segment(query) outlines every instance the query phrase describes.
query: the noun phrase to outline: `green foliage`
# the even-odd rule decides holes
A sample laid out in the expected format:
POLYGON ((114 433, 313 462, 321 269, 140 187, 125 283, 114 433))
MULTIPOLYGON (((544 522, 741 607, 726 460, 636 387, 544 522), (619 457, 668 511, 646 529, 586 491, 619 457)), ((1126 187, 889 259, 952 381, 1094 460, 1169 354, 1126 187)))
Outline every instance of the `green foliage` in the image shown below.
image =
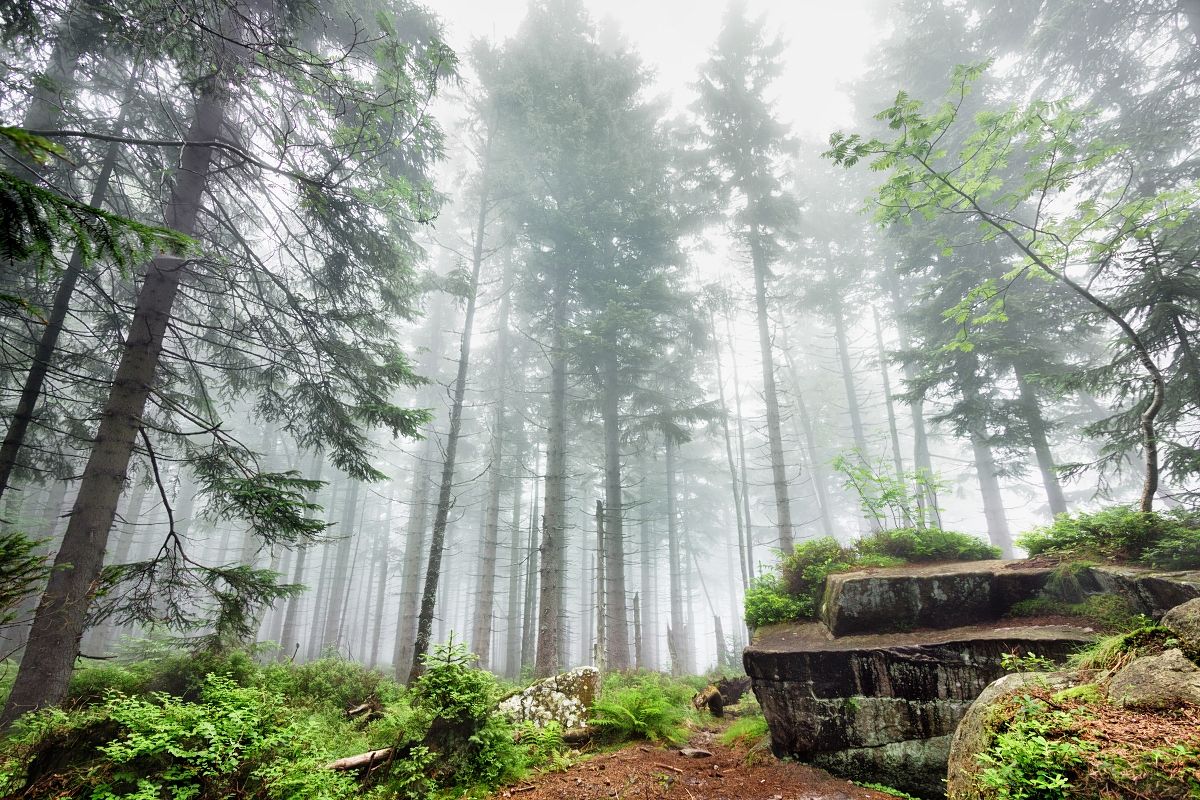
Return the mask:
POLYGON ((425 670, 412 687, 413 705, 431 716, 449 721, 474 723, 483 721, 499 699, 499 687, 493 675, 474 666, 477 657, 462 644, 437 644, 425 659, 425 670))
POLYGON ((17 606, 39 588, 49 578, 50 568, 47 562, 47 556, 38 552, 40 543, 17 531, 0 532, 0 626, 15 620, 17 606))
POLYGON ((778 575, 772 572, 764 572, 756 577, 744 596, 744 607, 745 619, 748 626, 755 629, 768 625, 814 617, 815 613, 811 599, 799 598, 789 593, 785 585, 778 575))
POLYGON ((769 624, 815 618, 819 612, 826 579, 830 574, 868 568, 894 567, 911 562, 976 560, 999 557, 996 549, 969 535, 933 528, 903 528, 872 533, 850 546, 844 546, 829 536, 800 543, 780 563, 778 575, 764 570, 745 595, 746 622, 752 629, 769 624))
POLYGON ((925 498, 936 496, 938 491, 947 487, 946 483, 925 469, 905 472, 899 477, 884 466, 870 464, 862 453, 856 453, 851 456, 840 454, 833 460, 833 468, 845 476, 844 486, 857 494, 864 515, 880 524, 898 528, 927 528, 936 517, 937 509, 928 509, 925 498))
POLYGON ((721 744, 731 747, 755 747, 761 743, 769 737, 769 729, 765 717, 760 713, 755 715, 740 717, 735 720, 717 736, 721 744))
POLYGON ((1070 797, 1070 775, 1086 763, 1085 753, 1095 747, 1064 733, 1072 726, 1072 713, 1064 711, 1051 710, 1043 701, 1017 695, 1015 699, 1017 705, 1011 720, 997 734, 990 748, 977 756, 982 768, 978 780, 989 796, 1002 800, 1056 800, 1070 797))
POLYGON ((859 541, 857 550, 864 555, 874 554, 892 557, 907 562, 967 561, 1000 558, 999 549, 967 534, 935 528, 902 528, 875 532, 859 541))
POLYGON ((1078 617, 1104 630, 1126 631, 1146 624, 1147 618, 1132 611, 1129 601, 1120 595, 1110 594, 1097 594, 1086 597, 1083 601, 1076 603, 1069 603, 1055 597, 1041 596, 1020 601, 1014 604, 1009 611, 1009 615, 1015 617, 1027 617, 1061 615, 1078 617))
POLYGON ((684 722, 692 716, 691 697, 705 685, 703 678, 678 679, 656 672, 634 672, 612 675, 606 680, 601 695, 593 705, 593 724, 600 729, 603 738, 611 742, 618 742, 641 739, 679 744, 687 740, 684 722))
POLYGON ((1072 655, 1069 661, 1069 666, 1080 669, 1093 669, 1108 670, 1120 665, 1137 656, 1156 653, 1177 645, 1177 640, 1169 629, 1155 625, 1148 625, 1126 633, 1120 633, 1100 639, 1072 655))
POLYGON ((1055 665, 1051 660, 1032 653, 1027 653, 1022 655, 1015 653, 1003 653, 1001 657, 1001 667, 1009 672, 1025 673, 1030 672, 1042 672, 1054 669, 1055 665))
POLYGON ((858 783, 858 785, 863 787, 892 797, 901 798, 901 800, 920 800, 914 796, 885 785, 876 783, 858 783))
POLYGON ((330 657, 298 665, 290 664, 272 664, 263 668, 259 680, 262 685, 287 697, 290 702, 308 707, 342 711, 374 700, 387 708, 401 701, 403 693, 401 687, 378 671, 342 658, 330 657))
POLYGON ((1047 553, 1075 557, 1093 557, 1111 560, 1132 561, 1154 567, 1179 569, 1200 567, 1200 511, 1174 509, 1163 513, 1143 512, 1124 506, 1115 506, 1098 512, 1059 516, 1051 525, 1033 529, 1018 537, 1017 543, 1032 555, 1047 553))

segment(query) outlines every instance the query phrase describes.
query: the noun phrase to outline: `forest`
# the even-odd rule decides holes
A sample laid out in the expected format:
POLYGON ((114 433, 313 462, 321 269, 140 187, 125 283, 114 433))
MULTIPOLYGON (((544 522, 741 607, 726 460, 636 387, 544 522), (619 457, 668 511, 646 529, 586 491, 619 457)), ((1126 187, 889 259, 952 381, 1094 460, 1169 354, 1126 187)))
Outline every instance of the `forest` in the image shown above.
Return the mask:
POLYGON ((0 783, 9 797, 412 797, 495 788, 517 774, 570 749, 538 732, 514 737, 479 708, 536 680, 590 665, 605 675, 604 704, 669 697, 682 704, 709 680, 739 674, 757 628, 819 617, 829 574, 920 563, 1073 553, 1158 569, 1200 569, 1200 6, 1198 0, 885 0, 648 4, 531 0, 525 5, 395 0, 3 0, 0 12, 0 684, 3 697, 0 783), (147 736, 210 717, 259 719, 260 750, 286 754, 225 785, 203 769, 151 779, 111 766, 61 785, 54 747, 118 723, 147 736), (314 764, 386 749, 389 775, 361 783, 314 764), (430 744, 446 718, 452 733, 486 754, 430 744), (367 728, 340 715, 370 698, 367 728))

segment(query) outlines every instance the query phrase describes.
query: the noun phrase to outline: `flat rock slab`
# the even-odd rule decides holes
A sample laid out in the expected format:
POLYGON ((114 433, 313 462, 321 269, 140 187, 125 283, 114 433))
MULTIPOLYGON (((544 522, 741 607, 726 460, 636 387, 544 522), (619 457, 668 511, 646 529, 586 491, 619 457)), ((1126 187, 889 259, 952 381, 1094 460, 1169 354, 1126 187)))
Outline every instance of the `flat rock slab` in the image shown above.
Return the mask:
POLYGON ((821 619, 834 636, 905 631, 923 628, 951 628, 982 623, 999 619, 1018 601, 1038 596, 1054 572, 1053 566, 1032 566, 1023 561, 990 560, 836 574, 828 577, 821 612, 821 619))

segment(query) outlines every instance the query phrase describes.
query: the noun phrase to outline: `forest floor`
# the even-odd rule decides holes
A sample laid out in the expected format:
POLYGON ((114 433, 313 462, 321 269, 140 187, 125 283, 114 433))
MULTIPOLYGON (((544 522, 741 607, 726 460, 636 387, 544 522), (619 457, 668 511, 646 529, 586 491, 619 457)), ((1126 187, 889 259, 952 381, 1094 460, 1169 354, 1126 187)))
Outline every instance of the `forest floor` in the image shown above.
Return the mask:
POLYGON ((558 772, 548 771, 533 775, 528 780, 497 792, 493 797, 508 800, 895 800, 886 795, 834 777, 822 769, 776 759, 766 747, 729 747, 718 744, 712 729, 694 731, 686 748, 704 751, 711 755, 696 757, 683 756, 680 749, 646 744, 635 744, 588 758, 558 772))

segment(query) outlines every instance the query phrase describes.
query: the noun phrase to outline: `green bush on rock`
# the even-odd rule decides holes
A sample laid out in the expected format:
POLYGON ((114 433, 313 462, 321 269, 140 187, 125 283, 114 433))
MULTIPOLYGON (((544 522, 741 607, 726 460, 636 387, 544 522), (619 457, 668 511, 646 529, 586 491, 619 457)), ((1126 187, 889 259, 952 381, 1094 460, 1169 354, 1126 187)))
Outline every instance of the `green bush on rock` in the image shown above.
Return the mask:
POLYGON ((859 569, 898 566, 907 563, 980 560, 1000 557, 997 549, 969 535, 937 528, 903 528, 875 532, 846 547, 829 536, 798 544, 780 563, 778 573, 763 572, 745 594, 745 619, 751 628, 784 622, 816 618, 826 578, 831 574, 859 569))
POLYGON ((1163 513, 1139 511, 1129 507, 1117 506, 1093 513, 1061 515, 1050 525, 1034 529, 1018 537, 1017 543, 1032 555, 1052 554, 1078 558, 1094 558, 1133 562, 1164 569, 1200 569, 1200 511, 1174 509, 1163 513))

